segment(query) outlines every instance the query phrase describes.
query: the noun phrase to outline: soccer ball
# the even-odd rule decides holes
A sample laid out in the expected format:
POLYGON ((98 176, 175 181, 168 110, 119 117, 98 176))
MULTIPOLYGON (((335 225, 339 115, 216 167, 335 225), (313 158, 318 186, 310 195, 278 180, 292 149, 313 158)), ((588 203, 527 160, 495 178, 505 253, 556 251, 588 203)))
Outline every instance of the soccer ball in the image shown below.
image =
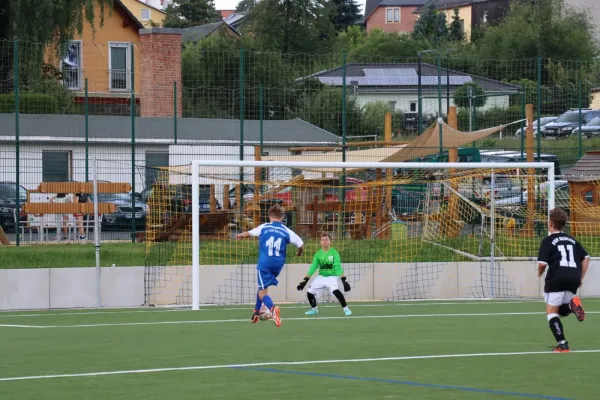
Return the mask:
POLYGON ((264 304, 263 304, 259 312, 259 318, 261 321, 265 321, 271 319, 272 319, 272 313, 267 308, 264 304))

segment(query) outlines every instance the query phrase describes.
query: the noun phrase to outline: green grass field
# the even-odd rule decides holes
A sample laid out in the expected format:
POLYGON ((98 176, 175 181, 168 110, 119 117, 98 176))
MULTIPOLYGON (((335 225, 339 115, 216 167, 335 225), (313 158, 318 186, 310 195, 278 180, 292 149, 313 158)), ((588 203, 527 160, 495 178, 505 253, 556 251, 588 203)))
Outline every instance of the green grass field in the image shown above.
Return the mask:
POLYGON ((368 303, 349 304, 355 314, 344 318, 338 305, 322 306, 318 317, 305 317, 303 305, 282 305, 283 326, 277 329, 270 320, 253 326, 249 321, 251 307, 211 307, 196 311, 174 311, 159 309, 129 310, 97 310, 0 313, 0 399, 28 399, 145 399, 297 399, 318 398, 343 399, 598 399, 597 365, 600 361, 599 313, 600 300, 583 300, 589 317, 582 324, 572 316, 564 320, 565 333, 573 351, 569 354, 553 354, 550 350, 554 340, 548 328, 542 302, 507 302, 495 301, 368 303))

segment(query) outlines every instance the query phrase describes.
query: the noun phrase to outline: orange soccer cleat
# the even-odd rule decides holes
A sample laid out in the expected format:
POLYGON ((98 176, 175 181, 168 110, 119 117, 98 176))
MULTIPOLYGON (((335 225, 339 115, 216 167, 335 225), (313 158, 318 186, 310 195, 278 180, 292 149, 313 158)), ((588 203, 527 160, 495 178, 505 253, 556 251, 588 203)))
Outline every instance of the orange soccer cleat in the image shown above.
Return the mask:
POLYGON ((276 327, 280 327, 281 326, 280 309, 278 306, 273 306, 271 309, 272 316, 274 323, 276 327))
POLYGON ((576 296, 571 300, 570 305, 571 310, 575 313, 576 317, 579 321, 584 321, 585 317, 585 312, 582 306, 580 298, 576 296))

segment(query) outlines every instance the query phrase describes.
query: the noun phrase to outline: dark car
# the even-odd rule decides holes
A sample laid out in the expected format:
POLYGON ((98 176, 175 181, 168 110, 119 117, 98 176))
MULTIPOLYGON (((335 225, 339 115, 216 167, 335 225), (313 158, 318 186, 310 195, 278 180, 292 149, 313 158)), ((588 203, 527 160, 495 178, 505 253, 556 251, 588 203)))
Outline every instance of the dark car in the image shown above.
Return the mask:
MULTIPOLYGON (((598 136, 600 136, 600 117, 596 117, 589 122, 585 125, 583 125, 581 130, 584 137, 588 138, 598 136)), ((573 131, 573 136, 579 136, 579 127, 576 127, 573 131)))
MULTIPOLYGON (((101 225, 102 229, 114 229, 127 231, 132 228, 132 219, 135 218, 136 229, 145 229, 147 210, 147 205, 138 199, 134 205, 135 209, 132 211, 131 195, 123 193, 100 193, 97 200, 102 203, 111 203, 117 206, 116 213, 104 214, 101 217, 101 225)), ((90 194, 90 201, 94 200, 93 194, 90 194)))
MULTIPOLYGON (((570 136, 575 129, 579 127, 579 110, 575 109, 571 109, 561 115, 553 122, 546 125, 542 128, 542 137, 548 137, 561 138, 570 136)), ((600 110, 582 109, 581 113, 582 119, 582 125, 586 125, 593 119, 600 116, 600 110)))
MULTIPOLYGON (((0 182, 0 225, 5 231, 14 230, 16 218, 15 219, 16 207, 16 199, 17 195, 16 190, 16 184, 13 182, 0 182)), ((27 216, 22 210, 27 198, 27 191, 23 186, 19 186, 19 193, 18 193, 20 208, 20 217, 21 225, 26 223, 27 216)))

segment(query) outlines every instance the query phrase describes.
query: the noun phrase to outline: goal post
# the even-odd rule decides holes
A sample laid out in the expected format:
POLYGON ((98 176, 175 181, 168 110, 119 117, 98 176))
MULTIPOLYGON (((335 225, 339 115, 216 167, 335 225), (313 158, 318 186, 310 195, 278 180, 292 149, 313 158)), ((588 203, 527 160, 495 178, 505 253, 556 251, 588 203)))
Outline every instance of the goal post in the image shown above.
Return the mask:
MULTIPOLYGON (((372 181, 365 180, 355 189, 356 205, 351 205, 345 190, 338 209, 328 204, 318 209, 331 214, 353 212, 351 224, 357 224, 358 203, 361 198, 371 199, 372 208, 360 216, 360 222, 370 234, 367 239, 382 233, 382 237, 401 242, 408 239, 401 235, 391 239, 382 221, 382 213, 386 212, 390 215, 386 223, 410 224, 415 219, 415 240, 444 248, 456 254, 472 255, 483 263, 490 263, 488 273, 491 283, 486 281, 482 287, 483 296, 495 297, 498 277, 495 265, 499 258, 495 251, 497 217, 504 205, 495 194, 499 187, 497 176, 508 177, 508 185, 521 196, 521 201, 505 209, 519 209, 526 223, 522 231, 524 236, 533 227, 526 225, 535 220, 543 225, 547 222, 548 213, 555 207, 555 166, 552 162, 492 163, 378 162, 313 162, 273 161, 195 160, 191 162, 191 305, 193 310, 199 310, 201 302, 201 213, 200 188, 209 176, 214 185, 226 185, 216 179, 222 174, 223 181, 228 181, 226 187, 238 187, 252 181, 256 175, 245 169, 259 169, 266 178, 259 186, 276 188, 284 182, 284 178, 269 177, 270 170, 310 171, 335 171, 334 175, 350 171, 378 171, 377 178, 372 181), (395 209, 384 211, 389 195, 382 195, 383 191, 391 190, 398 185, 406 185, 417 182, 425 187, 418 215, 399 218, 395 209), (467 225, 474 231, 476 223, 481 232, 471 234, 478 238, 479 249, 472 250, 475 245, 455 246, 467 225), (544 207, 531 202, 540 187, 545 184, 546 197, 544 207), (381 171, 402 171, 401 174, 381 180, 381 171), (491 176, 490 188, 480 182, 480 175, 491 176), (489 204, 484 205, 477 203, 484 198, 484 191, 489 194, 489 204), (546 221, 542 221, 538 208, 544 211, 546 221), (240 172, 230 176, 223 176, 236 169, 240 172), (485 257, 486 246, 489 247, 489 257, 485 257), (490 244, 484 239, 492 234, 490 244), (370 194, 362 198, 364 190, 370 194), (474 201, 474 194, 480 200, 474 201)), ((413 262, 414 266, 408 267, 402 281, 398 283, 396 291, 402 292, 402 298, 419 298, 428 288, 428 280, 437 279, 445 260, 413 262), (422 274, 425 269, 428 276, 415 278, 416 274, 422 274)), ((316 225, 318 200, 316 195, 313 206, 308 199, 304 209, 311 210, 316 225)), ((345 223, 345 217, 336 216, 335 221, 339 224, 345 223)), ((243 198, 244 192, 236 188, 236 198, 243 198)), ((381 258, 363 261, 369 265, 377 263, 381 258)), ((526 253, 525 258, 532 259, 535 255, 526 253)), ((240 210, 238 218, 244 218, 244 212, 240 210)), ((257 193, 257 198, 266 198, 263 194, 257 193)), ((287 181, 294 175, 285 174, 287 181)))

